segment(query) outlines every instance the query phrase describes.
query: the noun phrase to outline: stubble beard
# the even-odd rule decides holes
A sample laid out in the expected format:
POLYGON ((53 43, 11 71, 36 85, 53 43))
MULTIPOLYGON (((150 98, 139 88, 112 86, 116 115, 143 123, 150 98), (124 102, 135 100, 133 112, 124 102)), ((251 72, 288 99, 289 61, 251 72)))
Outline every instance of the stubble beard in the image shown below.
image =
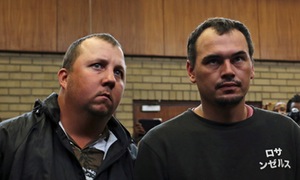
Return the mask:
POLYGON ((222 107, 230 106, 234 106, 239 104, 243 99, 245 97, 241 96, 237 96, 239 97, 229 98, 219 98, 215 100, 216 104, 222 107))
POLYGON ((81 102, 85 104, 81 104, 81 108, 79 107, 82 110, 86 113, 90 114, 91 116, 104 117, 111 116, 113 113, 113 109, 112 105, 111 105, 104 103, 97 103, 99 104, 92 102, 81 102))
POLYGON ((111 116, 113 113, 113 107, 110 105, 104 103, 102 104, 96 104, 98 105, 93 104, 89 104, 86 108, 87 111, 91 114, 95 116, 103 117, 104 116, 111 116), (100 106, 102 107, 97 107, 100 106))

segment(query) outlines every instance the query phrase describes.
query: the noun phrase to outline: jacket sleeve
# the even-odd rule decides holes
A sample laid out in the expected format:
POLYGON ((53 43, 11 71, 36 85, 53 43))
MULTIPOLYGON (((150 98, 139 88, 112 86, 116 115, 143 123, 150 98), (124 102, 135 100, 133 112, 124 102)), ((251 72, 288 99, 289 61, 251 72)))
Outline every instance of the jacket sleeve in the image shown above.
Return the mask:
POLYGON ((3 163, 4 159, 4 150, 5 144, 4 146, 5 140, 5 134, 3 128, 1 126, 1 122, 0 125, 0 178, 2 174, 3 163))
POLYGON ((5 122, 0 123, 0 179, 7 179, 7 176, 6 176, 9 171, 9 169, 11 165, 11 160, 13 157, 13 153, 11 153, 12 151, 9 146, 8 143, 10 141, 6 140, 8 139, 8 134, 7 130, 4 126, 3 127, 4 123, 5 122))

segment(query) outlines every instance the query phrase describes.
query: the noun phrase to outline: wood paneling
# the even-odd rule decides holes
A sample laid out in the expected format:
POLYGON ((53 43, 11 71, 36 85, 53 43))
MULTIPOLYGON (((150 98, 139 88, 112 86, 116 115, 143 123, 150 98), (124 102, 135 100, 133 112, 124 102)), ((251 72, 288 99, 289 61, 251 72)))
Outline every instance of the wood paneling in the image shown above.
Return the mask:
POLYGON ((273 1, 265 0, 260 0, 258 8, 259 18, 259 25, 261 53, 261 59, 282 60, 300 60, 300 23, 299 21, 300 13, 299 9, 300 5, 300 0, 271 0, 273 1))
POLYGON ((56 0, 47 0, 43 1, 37 0, 2 0, 0 3, 0 32, 1 36, 0 41, 0 49, 3 50, 33 51, 56 51, 56 38, 57 40, 56 31, 57 27, 56 18, 56 0))
POLYGON ((90 33, 90 23, 89 4, 89 0, 61 0, 59 1, 58 2, 58 34, 57 42, 58 52, 65 52, 70 44, 77 39, 86 35, 90 33))
POLYGON ((300 1, 296 0, 255 0, 251 1, 243 0, 209 0, 130 0, 47 0, 43 1, 37 0, 1 0, 0 5, 0 45, 0 50, 44 52, 65 52, 67 48, 74 40, 91 33, 105 32, 110 33, 119 40, 126 55, 156 56, 186 56, 186 45, 188 36, 201 22, 210 17, 220 16, 235 19, 244 23, 250 29, 255 48, 254 57, 255 59, 300 61, 300 23, 298 22, 300 1))
POLYGON ((190 34, 201 22, 210 17, 225 17, 235 19, 240 21, 246 25, 250 30, 255 47, 254 57, 259 59, 259 48, 259 40, 257 9, 257 4, 256 0, 249 1, 231 0, 221 0, 223 1, 210 0, 212 1, 202 0, 193 1, 189 0, 164 0, 164 24, 165 32, 164 30, 165 44, 165 55, 169 56, 186 56, 186 46, 188 37, 190 34))
POLYGON ((164 55, 163 27, 163 0, 92 0, 92 32, 107 32, 112 34, 116 38, 117 38, 123 47, 125 54, 138 55, 164 55))

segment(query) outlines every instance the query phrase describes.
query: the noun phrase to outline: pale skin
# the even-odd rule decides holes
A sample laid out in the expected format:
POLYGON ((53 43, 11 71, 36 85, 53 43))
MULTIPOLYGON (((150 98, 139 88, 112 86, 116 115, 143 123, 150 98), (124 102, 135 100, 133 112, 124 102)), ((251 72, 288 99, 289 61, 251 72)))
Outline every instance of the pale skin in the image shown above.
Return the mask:
POLYGON ((217 34, 215 30, 211 28, 208 28, 199 36, 196 43, 197 51, 197 55, 194 69, 191 65, 190 61, 188 59, 186 66, 188 73, 191 82, 197 84, 201 99, 201 104, 193 110, 198 115, 210 120, 226 123, 238 122, 247 119, 247 109, 245 105, 245 96, 249 88, 250 81, 254 76, 254 70, 253 63, 249 54, 246 40, 242 33, 237 30, 233 30, 222 35, 217 34), (236 101, 236 103, 217 103, 221 101, 226 102, 236 101))
POLYGON ((119 46, 113 46, 109 43, 97 38, 93 37, 82 42, 80 49, 80 54, 73 65, 71 72, 63 68, 58 71, 58 77, 61 88, 58 99, 61 112, 60 119, 65 130, 72 139, 76 142, 79 147, 83 148, 90 142, 98 138, 103 131, 107 123, 118 106, 124 91, 125 85, 125 80, 126 68, 123 51, 119 46))

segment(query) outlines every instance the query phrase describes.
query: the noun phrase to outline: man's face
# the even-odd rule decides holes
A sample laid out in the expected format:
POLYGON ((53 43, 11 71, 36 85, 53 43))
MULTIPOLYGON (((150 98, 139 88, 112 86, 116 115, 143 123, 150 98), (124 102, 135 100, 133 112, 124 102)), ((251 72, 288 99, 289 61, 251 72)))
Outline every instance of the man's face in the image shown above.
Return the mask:
POLYGON ((248 46, 245 38, 242 33, 237 30, 233 30, 222 35, 218 35, 214 29, 208 28, 201 34, 196 43, 197 55, 194 69, 191 67, 189 61, 187 63, 187 68, 191 82, 196 83, 200 92, 201 100, 204 103, 205 102, 223 106, 228 105, 235 105, 243 101, 246 94, 249 88, 250 81, 254 76, 254 69, 248 50, 248 46))
POLYGON ((299 111, 300 109, 300 102, 292 102, 290 107, 292 108, 290 109, 297 108, 299 111))
POLYGON ((72 71, 68 72, 67 83, 65 88, 66 96, 72 100, 72 106, 76 107, 76 109, 80 109, 98 115, 106 115, 110 116, 116 109, 119 104, 125 88, 125 81, 126 67, 123 52, 120 48, 116 46, 114 47, 109 43, 97 38, 91 38, 82 42, 80 49, 80 54, 73 65, 72 71))

